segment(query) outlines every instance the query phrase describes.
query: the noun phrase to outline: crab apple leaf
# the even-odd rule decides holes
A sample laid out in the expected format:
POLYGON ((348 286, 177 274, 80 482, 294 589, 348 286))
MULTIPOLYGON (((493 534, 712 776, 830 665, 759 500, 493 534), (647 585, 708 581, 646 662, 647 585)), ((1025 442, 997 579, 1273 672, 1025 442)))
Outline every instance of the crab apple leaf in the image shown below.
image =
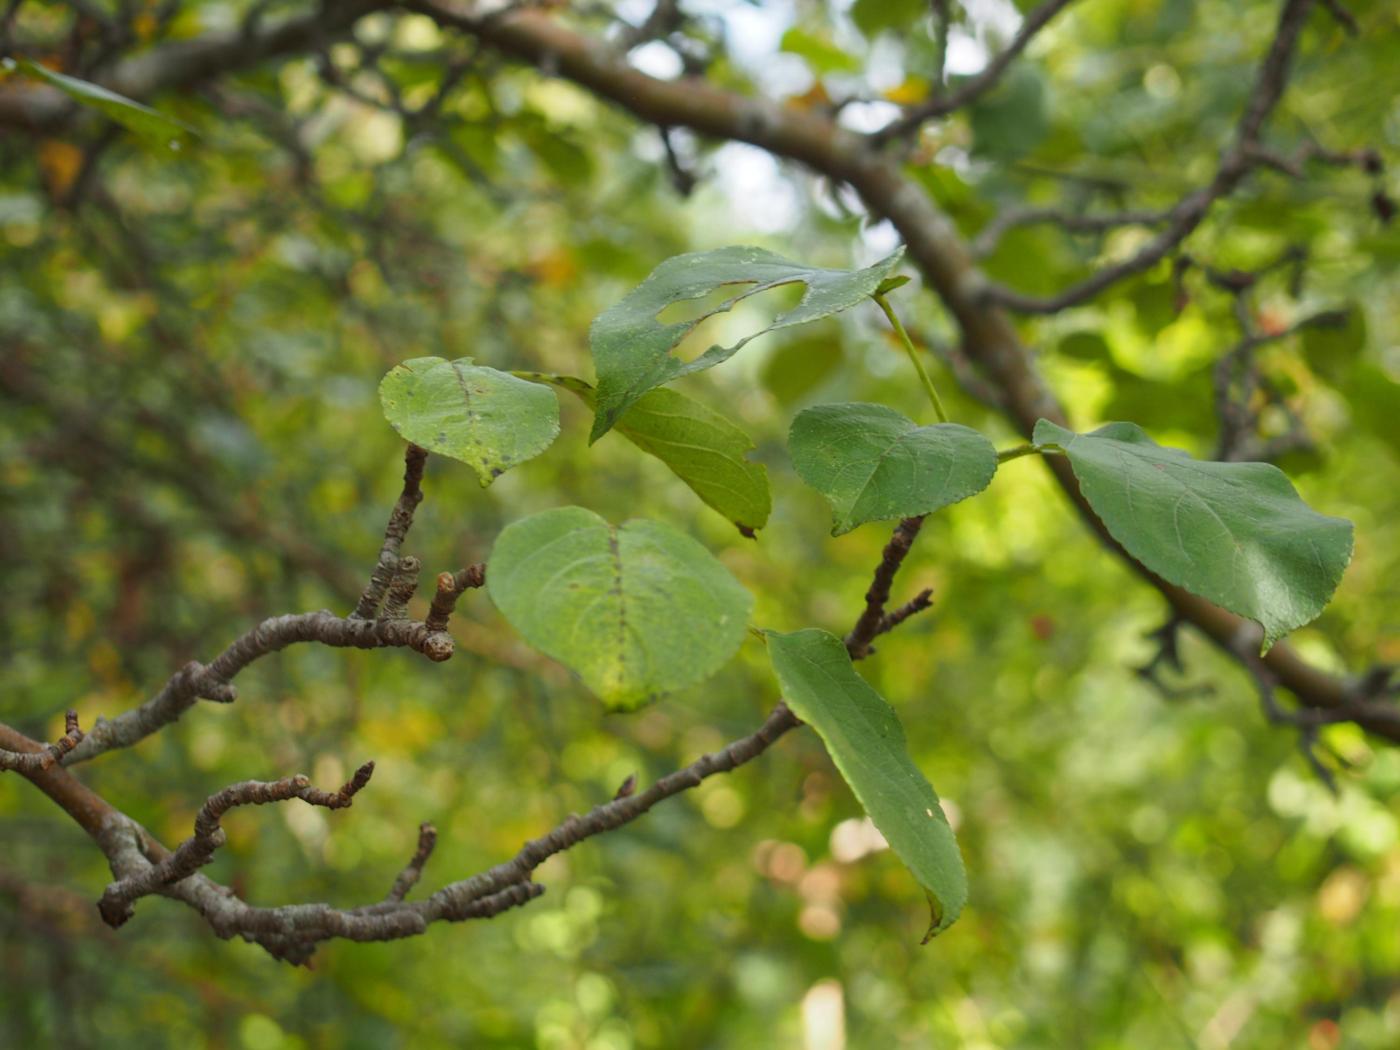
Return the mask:
POLYGON ((1039 445, 1054 444, 1065 451, 1086 500, 1114 538, 1141 564, 1162 578, 1262 625, 1264 650, 1288 632, 1315 619, 1332 596, 1351 557, 1353 526, 1348 520, 1324 516, 1306 506, 1281 470, 1269 464, 1197 461, 1184 451, 1157 445, 1134 423, 1113 422, 1089 434, 1078 434, 1041 419, 1032 438, 1039 445))
POLYGON ((27 59, 17 59, 16 64, 27 73, 48 83, 66 94, 81 105, 98 111, 145 139, 177 148, 183 138, 197 135, 189 126, 174 118, 94 83, 51 70, 27 59))
POLYGON ((866 522, 926 514, 976 494, 986 488, 998 467, 995 447, 975 430, 956 424, 920 426, 893 409, 878 404, 846 403, 816 406, 796 415, 789 434, 789 448, 795 469, 805 482, 822 493, 834 508, 832 535, 841 535, 866 522))
POLYGON ((498 536, 487 565, 487 590, 498 609, 531 645, 569 667, 612 709, 630 709, 707 678, 731 658, 745 637, 753 598, 709 551, 686 535, 659 523, 636 519, 617 527, 584 508, 566 507, 541 512, 507 526, 498 536))
POLYGON ((759 247, 733 246, 712 251, 684 254, 663 262, 633 291, 594 320, 590 333, 590 345, 598 377, 595 419, 590 440, 596 441, 617 423, 624 412, 648 391, 682 376, 708 369, 729 359, 745 344, 766 332, 810 322, 853 307, 877 291, 903 256, 903 247, 869 268, 855 271, 814 268, 793 262, 759 247), (730 309, 752 295, 793 282, 805 283, 806 291, 799 303, 769 324, 731 346, 713 346, 692 361, 684 362, 670 353, 702 320, 730 309), (658 314, 671 304, 702 298, 729 284, 747 286, 733 296, 697 318, 668 324, 657 321, 658 314))
MULTIPOLYGON (((754 445, 750 436, 726 417, 692 398, 671 389, 656 389, 644 395, 618 419, 615 430, 645 452, 660 460, 709 506, 735 524, 742 534, 750 537, 765 525, 771 511, 771 496, 766 467, 747 458, 754 445)), ((573 392, 591 408, 595 402, 593 387, 576 377, 530 373, 516 374, 553 383, 573 392)))
POLYGON ((929 937, 945 929, 955 921, 968 898, 966 877, 960 851, 935 791, 909 757, 903 729, 892 707, 856 673, 844 644, 832 634, 818 629, 806 629, 787 634, 765 631, 770 659, 785 699, 796 715, 818 732, 839 771, 880 832, 928 893, 933 914, 929 937))
POLYGON ((473 364, 470 357, 452 361, 431 357, 405 361, 386 374, 379 388, 384 416, 402 437, 433 452, 463 461, 476 471, 483 487, 510 468, 538 455, 551 445, 559 433, 558 397, 548 389, 505 372, 473 364))

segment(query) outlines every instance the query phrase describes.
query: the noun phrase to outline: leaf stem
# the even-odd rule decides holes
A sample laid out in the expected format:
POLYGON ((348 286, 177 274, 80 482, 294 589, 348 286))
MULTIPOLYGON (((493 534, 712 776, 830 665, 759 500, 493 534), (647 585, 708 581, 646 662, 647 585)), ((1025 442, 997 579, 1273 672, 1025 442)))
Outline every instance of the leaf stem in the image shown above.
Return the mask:
POLYGON ((872 297, 884 313, 902 344, 916 370, 932 404, 936 417, 940 423, 949 423, 949 418, 944 408, 939 395, 916 350, 907 332, 883 294, 875 293, 872 297))
POLYGON ((1042 452, 1042 447, 1031 443, 1027 443, 997 452, 997 462, 1002 463, 1025 456, 1042 452))

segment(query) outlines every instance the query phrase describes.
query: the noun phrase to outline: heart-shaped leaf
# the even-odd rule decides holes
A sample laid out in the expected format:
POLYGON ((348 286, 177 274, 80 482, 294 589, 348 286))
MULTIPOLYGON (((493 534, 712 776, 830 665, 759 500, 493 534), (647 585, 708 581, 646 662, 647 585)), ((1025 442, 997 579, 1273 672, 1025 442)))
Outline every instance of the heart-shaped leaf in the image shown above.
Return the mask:
POLYGON ((797 716, 817 731, 841 774, 878 829, 929 894, 933 912, 929 937, 945 929, 958 918, 967 897, 966 876, 958 846, 935 792, 908 755, 903 728, 891 706, 855 672, 844 644, 837 637, 819 629, 806 629, 788 634, 766 631, 770 659, 787 702, 797 716))
POLYGON ((598 377, 596 414, 591 440, 596 441, 645 393, 676 378, 706 369, 727 360, 749 341, 766 332, 812 321, 855 306, 875 292, 902 258, 903 247, 870 268, 854 271, 809 268, 757 247, 733 246, 712 251, 675 256, 659 265, 643 283, 594 321, 589 337, 598 377), (687 364, 669 353, 704 319, 729 309, 750 296, 795 281, 808 286, 801 302, 765 327, 728 347, 715 346, 687 364), (701 298, 726 285, 751 285, 728 300, 696 319, 668 324, 659 323, 657 314, 674 303, 701 298))
MULTIPOLYGON (((661 460, 707 504, 734 523, 748 537, 765 524, 771 511, 771 497, 766 468, 746 458, 755 445, 746 433, 727 418, 688 396, 669 389, 656 389, 641 397, 619 420, 614 429, 639 448, 661 460)), ((556 384, 573 392, 591 408, 595 403, 593 386, 575 377, 534 373, 516 373, 522 376, 556 384)))
POLYGON ((543 452, 559 434, 559 410, 556 396, 547 388, 488 367, 474 365, 469 357, 452 361, 432 357, 407 360, 390 371, 380 384, 380 397, 384 415, 402 437, 431 451, 463 461, 476 471, 484 487, 508 469, 543 452))
POLYGON ((1134 423, 1112 423, 1083 436, 1041 419, 1032 437, 1037 444, 1054 444, 1065 450, 1085 498, 1111 534, 1137 561, 1162 578, 1262 625, 1264 650, 1290 631, 1313 620, 1328 603, 1352 555, 1352 523, 1318 514, 1304 504, 1282 471, 1265 463, 1198 462, 1181 450, 1158 446, 1134 423))
POLYGON ((798 475, 827 498, 834 510, 832 535, 840 535, 866 522, 925 514, 966 498, 986 488, 997 468, 997 451, 981 433, 955 423, 920 426, 898 412, 883 405, 864 403, 820 405, 800 412, 794 420, 789 433, 789 450, 798 475))
POLYGON ((495 605, 532 646, 572 668, 610 708, 636 708, 668 692, 704 680, 731 658, 745 636, 753 598, 705 548, 689 537, 657 522, 632 520, 617 528, 585 508, 567 507, 542 512, 512 524, 500 533, 487 564, 487 589, 495 605))

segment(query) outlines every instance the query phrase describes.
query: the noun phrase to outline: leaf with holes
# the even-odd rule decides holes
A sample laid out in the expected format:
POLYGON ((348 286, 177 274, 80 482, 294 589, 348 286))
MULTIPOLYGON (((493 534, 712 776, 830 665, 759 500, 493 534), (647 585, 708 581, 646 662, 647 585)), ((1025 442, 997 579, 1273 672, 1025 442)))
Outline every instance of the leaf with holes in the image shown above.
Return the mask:
POLYGON ((590 332, 590 345, 598 375, 596 416, 590 440, 597 441, 646 392, 679 377, 701 371, 730 359, 744 344, 769 331, 810 322, 855 306, 876 291, 899 263, 903 247, 872 267, 856 271, 821 269, 804 266, 757 247, 733 246, 712 251, 679 255, 662 263, 631 294, 596 318, 590 332), (807 285, 802 301, 768 325, 728 347, 713 346, 691 362, 683 362, 670 353, 702 320, 730 309, 752 295, 796 281, 807 285), (675 303, 698 299, 728 285, 751 285, 695 319, 668 324, 657 321, 657 314, 675 303))
MULTIPOLYGON (((751 537, 766 524, 772 506, 766 467, 747 458, 754 445, 747 434, 723 415, 674 390, 660 389, 648 392, 623 414, 614 429, 639 448, 661 460, 708 505, 734 523, 743 534, 751 537)), ((575 377, 522 372, 517 375, 553 383, 573 392, 591 408, 595 403, 593 386, 575 377)))
POLYGON ((616 527, 585 508, 567 507, 542 512, 507 526, 498 536, 487 566, 487 590, 499 610, 532 646, 570 667, 612 709, 632 709, 710 676, 732 657, 744 638, 753 598, 705 548, 689 537, 659 523, 637 519, 616 527))
POLYGON ((950 927, 961 912, 967 897, 966 876, 957 843, 935 792, 908 755, 903 728, 890 705, 856 673, 844 644, 837 637, 816 628, 786 634, 765 631, 770 658, 785 699, 796 715, 818 732, 837 768, 886 840, 928 893, 933 912, 928 937, 950 927))
POLYGON ((148 140, 177 147, 183 137, 197 135, 192 128, 180 121, 94 83, 51 70, 37 63, 20 58, 17 63, 23 70, 57 88, 82 105, 96 110, 148 140))
POLYGON ((1036 425, 1033 441, 1065 450, 1084 496, 1115 540, 1148 569, 1167 580, 1263 626, 1263 648, 1319 615, 1339 583, 1352 553, 1352 523, 1322 515, 1306 507, 1282 471, 1265 463, 1198 462, 1181 450, 1156 445, 1135 423, 1112 423, 1084 436, 1042 419, 1036 425))
POLYGON ((539 385, 488 367, 474 365, 469 357, 452 361, 432 357, 407 360, 390 371, 379 385, 384 416, 402 437, 430 451, 466 462, 477 472, 483 488, 508 469, 545 451, 559 434, 559 404, 553 392, 539 385))
POLYGON ((893 409, 878 404, 848 403, 817 406, 798 413, 790 429, 789 448, 795 469, 805 482, 826 496, 834 511, 832 535, 841 535, 866 522, 926 514, 986 489, 997 468, 996 450, 986 438, 970 428, 955 424, 920 426, 893 409))

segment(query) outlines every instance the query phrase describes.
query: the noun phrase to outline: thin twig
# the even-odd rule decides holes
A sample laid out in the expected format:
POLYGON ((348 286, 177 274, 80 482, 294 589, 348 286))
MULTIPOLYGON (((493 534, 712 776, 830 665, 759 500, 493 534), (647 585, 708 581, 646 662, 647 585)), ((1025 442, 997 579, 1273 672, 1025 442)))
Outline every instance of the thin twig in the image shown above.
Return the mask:
POLYGON ((436 580, 437 588, 425 624, 429 631, 444 631, 460 596, 467 590, 482 587, 485 582, 485 564, 477 563, 455 573, 441 573, 436 580))
POLYGON ((1010 44, 990 61, 985 68, 955 91, 947 95, 939 94, 910 108, 907 113, 873 134, 871 138, 877 145, 916 131, 925 121, 950 114, 970 104, 996 86, 1012 63, 1031 41, 1071 0, 1047 0, 1043 4, 1028 14, 1010 44))
POLYGON ((1225 151, 1212 182, 1181 199, 1167 214, 1164 230, 1145 244, 1139 251, 1055 295, 1045 297, 1029 296, 999 285, 987 284, 980 291, 985 301, 1020 313, 1053 314, 1084 302, 1124 278, 1142 272, 1164 258, 1200 225, 1216 201, 1232 193, 1251 172, 1265 163, 1260 140, 1265 122, 1278 104, 1284 92, 1299 37, 1314 0, 1284 0, 1275 35, 1256 76, 1255 83, 1239 121, 1233 144, 1225 151))
POLYGON ((414 512, 422 500, 421 483, 428 452, 417 445, 409 444, 405 452, 405 469, 402 491, 389 518, 376 567, 351 616, 356 619, 374 619, 397 570, 400 548, 412 524, 414 512))
POLYGON ((413 887, 421 878, 423 870, 435 847, 438 833, 432 824, 425 822, 420 825, 417 849, 409 862, 396 878, 393 886, 386 897, 387 901, 402 901, 413 887))
POLYGON ((133 903, 142 897, 160 892, 167 886, 187 878, 212 860, 214 852, 226 842, 220 821, 228 810, 238 806, 261 805, 298 798, 312 805, 338 810, 350 806, 354 795, 367 784, 375 765, 371 761, 359 767, 351 780, 334 793, 310 787, 309 778, 299 775, 272 782, 244 781, 228 786, 208 799, 196 817, 193 836, 181 843, 169 856, 137 873, 119 879, 108 885, 97 907, 107 925, 115 928, 125 923, 133 915, 133 903))
POLYGON ((0 749, 0 771, 15 771, 23 774, 46 771, 65 757, 83 740, 84 735, 79 726, 77 712, 71 708, 65 714, 65 734, 56 741, 35 752, 18 752, 0 749))
POLYGON ((875 570, 871 584, 865 596, 865 607, 855 625, 844 640, 852 659, 860 659, 867 654, 871 641, 879 634, 894 577, 908 554, 923 524, 924 516, 915 516, 900 520, 883 551, 881 561, 875 570))

